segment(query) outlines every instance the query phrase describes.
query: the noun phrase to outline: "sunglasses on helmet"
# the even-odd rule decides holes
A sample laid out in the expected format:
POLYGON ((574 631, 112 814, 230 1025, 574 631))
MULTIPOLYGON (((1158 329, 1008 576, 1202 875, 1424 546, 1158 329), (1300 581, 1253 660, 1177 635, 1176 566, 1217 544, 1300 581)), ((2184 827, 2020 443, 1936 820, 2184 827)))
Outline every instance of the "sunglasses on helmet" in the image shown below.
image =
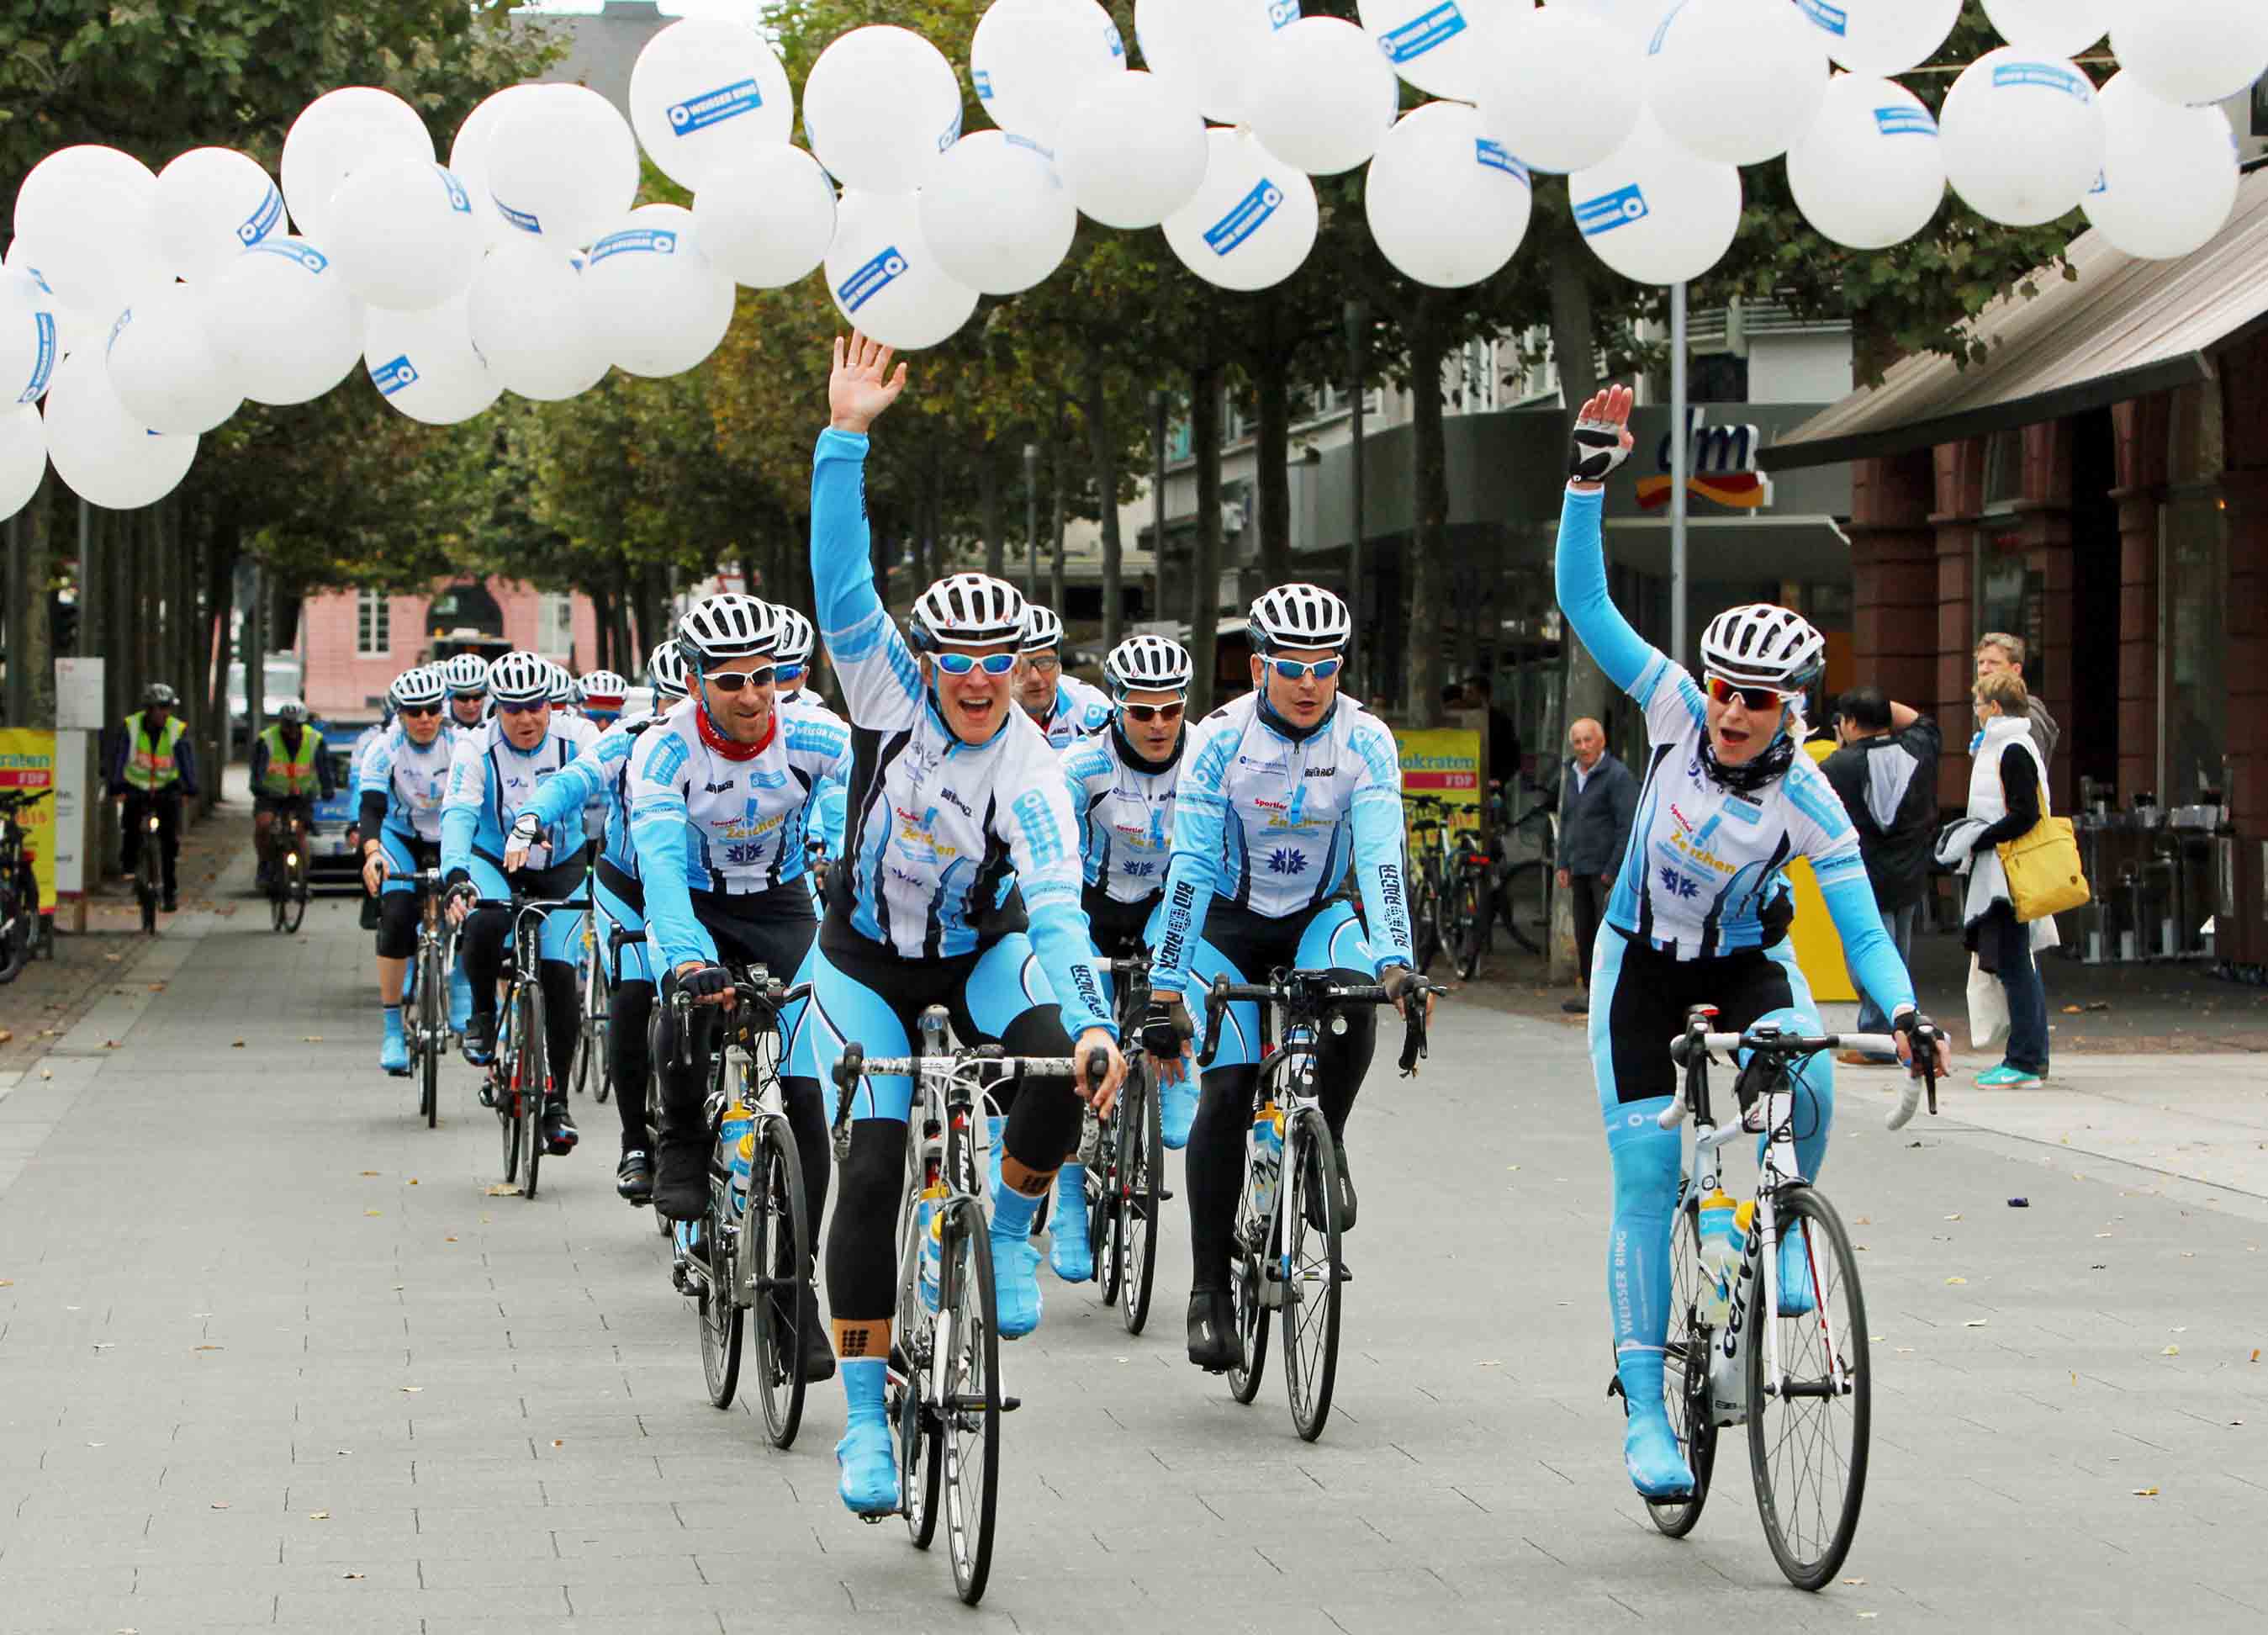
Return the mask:
POLYGON ((938 667, 947 675, 963 678, 980 667, 987 676, 997 678, 1009 674, 1016 666, 1018 656, 1012 652, 998 652, 980 656, 959 652, 939 652, 933 656, 938 667))
POLYGON ((1800 696, 1769 687, 1739 685, 1723 677, 1712 674, 1704 679, 1708 697, 1720 704, 1729 706, 1737 699, 1748 710, 1754 712, 1778 711, 1789 699, 1800 696))

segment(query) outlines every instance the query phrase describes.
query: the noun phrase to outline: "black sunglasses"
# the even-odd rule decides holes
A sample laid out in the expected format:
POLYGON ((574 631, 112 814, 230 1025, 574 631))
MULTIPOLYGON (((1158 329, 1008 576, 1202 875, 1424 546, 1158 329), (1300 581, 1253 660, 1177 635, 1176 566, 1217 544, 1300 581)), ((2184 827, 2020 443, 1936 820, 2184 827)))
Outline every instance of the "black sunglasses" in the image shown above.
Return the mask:
POLYGON ((1128 703, 1123 707, 1129 717, 1134 721, 1145 723, 1161 718, 1168 721, 1179 718, 1184 713, 1185 703, 1178 702, 1161 705, 1128 703))
POLYGON ((403 717, 421 718, 438 716, 441 713, 441 705, 437 704, 403 705, 399 707, 398 713, 403 717))

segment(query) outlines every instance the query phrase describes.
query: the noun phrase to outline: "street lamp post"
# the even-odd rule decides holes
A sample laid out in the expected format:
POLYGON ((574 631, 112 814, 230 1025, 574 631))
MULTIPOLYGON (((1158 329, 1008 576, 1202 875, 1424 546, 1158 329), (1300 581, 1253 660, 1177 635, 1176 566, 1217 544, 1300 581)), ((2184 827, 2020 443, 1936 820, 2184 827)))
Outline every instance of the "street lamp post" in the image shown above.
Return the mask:
POLYGON ((1348 387, 1351 407, 1351 525, 1348 576, 1348 602, 1353 617, 1346 655, 1349 684, 1355 684, 1358 676, 1357 654, 1363 616, 1364 553, 1366 522, 1365 451, 1365 387, 1367 320, 1366 305, 1359 299, 1351 299, 1345 304, 1344 317, 1348 350, 1348 387))

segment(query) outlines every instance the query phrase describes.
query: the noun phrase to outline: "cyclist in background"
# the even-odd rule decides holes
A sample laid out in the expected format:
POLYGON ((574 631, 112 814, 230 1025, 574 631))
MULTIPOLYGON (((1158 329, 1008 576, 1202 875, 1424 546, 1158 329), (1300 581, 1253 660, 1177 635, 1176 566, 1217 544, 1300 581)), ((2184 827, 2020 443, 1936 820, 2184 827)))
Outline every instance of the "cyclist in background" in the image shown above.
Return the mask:
POLYGON ((576 683, 576 697, 581 714, 603 731, 621 718, 630 684, 623 676, 608 670, 597 670, 582 676, 576 683))
MULTIPOLYGON (((1181 773, 1162 921, 1153 932, 1152 1005, 1144 1035, 1161 1085, 1183 1075, 1182 1042, 1195 1033, 1182 991, 1198 1001, 1216 976, 1246 983, 1280 969, 1329 970, 1346 983, 1383 983, 1403 1010, 1413 957, 1402 864, 1403 827, 1398 756, 1391 731, 1339 689, 1351 621, 1345 604, 1329 590, 1298 583, 1270 591, 1252 604, 1248 619, 1253 691, 1214 712, 1192 730, 1181 773), (1368 928, 1341 889, 1351 870, 1368 928)), ((1186 1166, 1194 1271, 1188 1321, 1188 1357, 1215 1373, 1242 1364, 1228 1283, 1230 1245, 1262 1050, 1257 1005, 1232 1005, 1189 1138, 1186 1166)), ((1351 1229, 1358 1213, 1344 1131, 1374 1047, 1375 1013, 1362 1006, 1320 1046, 1319 1101, 1342 1158, 1341 1230, 1351 1229)))
POLYGON ((566 667, 555 662, 546 661, 550 673, 549 706, 554 715, 578 716, 576 679, 566 667))
POLYGON ((123 733, 115 742, 107 776, 107 792, 123 801, 122 869, 129 877, 137 869, 146 814, 156 814, 161 867, 162 911, 171 913, 177 909, 177 864, 183 798, 199 794, 193 740, 186 736, 186 725, 174 712, 180 700, 173 687, 154 682, 144 689, 141 710, 125 718, 123 733))
POLYGON ((1018 703, 1043 732, 1051 748, 1060 750, 1076 740, 1101 730, 1111 718, 1111 701, 1100 689, 1064 673, 1061 654, 1065 635, 1060 618, 1049 608, 1030 604, 1021 641, 1015 687, 1018 703))
POLYGON ((336 777, 319 733, 313 729, 307 707, 298 700, 286 698, 276 707, 273 722, 255 737, 252 751, 249 779, 254 796, 255 851, 260 860, 259 878, 263 887, 271 877, 278 848, 294 834, 294 824, 311 825, 314 799, 336 793, 336 777), (283 841, 275 834, 282 818, 283 841))
MULTIPOLYGON (((822 711, 828 720, 842 724, 840 719, 810 685, 813 659, 817 639, 812 621, 791 608, 776 608, 781 622, 776 667, 778 707, 788 711, 808 709, 822 711)), ((809 824, 809 839, 821 843, 820 860, 840 857, 847 812, 847 789, 842 781, 830 778, 818 791, 809 824)), ((819 896, 821 868, 812 870, 814 892, 823 908, 823 898, 819 896)))
MULTIPOLYGON (((1704 684, 1639 637, 1609 600, 1601 528, 1604 481, 1634 446, 1628 423, 1633 393, 1618 386, 1588 399, 1576 418, 1557 556, 1557 595, 1568 622, 1605 674, 1646 712, 1651 749, 1630 839, 1594 953, 1588 1039, 1613 1171, 1614 1210, 1609 1251, 1609 1317, 1627 1421, 1624 1462, 1638 1492, 1653 1501, 1685 1499, 1694 1484, 1666 1412, 1663 1384, 1674 1214, 1681 1168, 1681 1136, 1657 1123, 1676 1092, 1668 1044, 1695 1005, 1719 1006, 1716 1027, 1732 1033, 1767 1021, 1808 1035, 1820 1030, 1810 991, 1786 938, 1794 908, 1781 871, 1793 858, 1808 857, 1851 964, 1866 991, 1893 1020, 1901 1059, 1910 1063, 1919 1015, 1905 968, 1883 932, 1849 815, 1815 762, 1801 753, 1803 695, 1823 665, 1824 637, 1792 610, 1764 604, 1733 608, 1713 619, 1701 637, 1704 684)), ((1805 1178, 1817 1177, 1834 1115, 1832 1061, 1821 1053, 1793 1070, 1795 1166, 1805 1178)), ((1801 1316, 1815 1306, 1808 1263, 1795 1234, 1781 1240, 1778 1284, 1781 1315, 1801 1316)))
POLYGON ((439 666, 448 689, 450 721, 454 727, 468 731, 480 728, 487 715, 489 663, 475 652, 466 652, 453 656, 439 666))
MULTIPOLYGON (((443 804, 447 792, 457 734, 445 721, 446 684, 438 667, 418 667, 399 675, 387 689, 395 723, 373 743, 364 758, 357 803, 364 889, 379 902, 376 954, 382 1025, 379 1065, 387 1073, 403 1077, 411 1071, 401 1013, 408 962, 416 950, 421 902, 414 876, 439 862, 443 804)), ((471 990, 460 968, 450 976, 451 1027, 461 1030, 470 1014, 471 990)))

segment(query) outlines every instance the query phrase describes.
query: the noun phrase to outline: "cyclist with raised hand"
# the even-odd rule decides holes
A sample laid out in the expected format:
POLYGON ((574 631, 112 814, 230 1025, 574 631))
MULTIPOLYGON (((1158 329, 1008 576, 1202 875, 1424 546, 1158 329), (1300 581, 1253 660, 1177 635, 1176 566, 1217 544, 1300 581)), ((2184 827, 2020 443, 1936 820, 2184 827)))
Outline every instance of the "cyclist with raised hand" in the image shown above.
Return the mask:
MULTIPOLYGON (((932 584, 914 603, 909 649, 874 589, 863 487, 868 429, 904 390, 906 368, 891 371, 892 350, 858 335, 835 342, 829 421, 814 450, 811 536, 819 618, 853 726, 852 806, 843 864, 834 872, 813 971, 814 999, 799 1039, 820 1077, 853 1039, 874 1055, 906 1054, 925 1006, 945 1005, 963 1043, 1001 1042, 1011 1055, 1077 1057, 1075 1088, 1050 1081, 1023 1085, 1007 1117, 989 1232, 1001 1336, 1014 1339, 1037 1328, 1042 1310, 1030 1226, 1052 1179, 1079 1136, 1082 1097, 1107 1113, 1124 1072, 1082 911, 1074 818, 1060 773, 1040 731, 1010 698, 1026 607, 1013 586, 981 574, 961 573, 932 584), (1109 1064, 1101 1084, 1087 1081, 1086 1059, 1101 1049, 1109 1064), (1020 892, 1003 893, 1011 871, 1020 892)), ((828 1293, 849 1412, 838 1454, 841 1498, 854 1513, 882 1514, 896 1508, 898 1479, 884 1399, 911 1079, 872 1077, 858 1088, 827 1254, 828 1293)))
POLYGON ((275 832, 280 817, 285 839, 292 836, 294 821, 311 823, 314 799, 331 797, 336 791, 336 777, 320 733, 313 729, 307 707, 297 698, 286 698, 275 708, 273 722, 254 738, 248 777, 254 797, 254 841, 263 885, 274 869, 279 843, 275 832))
MULTIPOLYGON (((498 983, 514 919, 507 903, 516 885, 531 899, 567 901, 581 889, 585 872, 580 813, 554 825, 507 870, 504 851, 519 813, 534 799, 541 783, 563 770, 598 735, 588 721, 552 716, 550 702, 554 667, 534 653, 515 651, 489 666, 488 688, 497 704, 496 717, 458 742, 442 818, 442 865, 449 887, 449 916, 462 927, 460 958, 472 987, 472 1008, 461 1047, 468 1063, 484 1066, 493 1059, 497 1027, 498 983)), ((540 968, 549 1062, 571 1062, 579 1023, 574 959, 582 916, 571 909, 547 912, 541 936, 540 968)), ((579 1137, 567 1112, 565 1082, 556 1073, 541 1119, 547 1151, 559 1155, 571 1151, 579 1137)))
POLYGON ((144 691, 141 710, 125 718, 123 734, 116 741, 107 775, 108 793, 123 803, 122 871, 131 876, 137 867, 147 813, 157 816, 164 912, 173 913, 177 907, 177 865, 182 799, 198 795, 194 740, 186 735, 186 724, 173 713, 180 701, 175 690, 166 683, 151 683, 144 691))
POLYGON ((1020 645, 1015 687, 1018 703, 1042 729, 1051 747, 1058 750, 1108 725, 1112 712, 1110 697, 1086 681, 1064 674, 1061 659, 1065 630, 1054 610, 1030 603, 1020 645))
MULTIPOLYGON (((777 608, 780 622, 780 636, 776 664, 777 703, 782 710, 811 710, 823 713, 828 719, 841 725, 841 719, 810 686, 811 665, 816 644, 815 631, 811 621, 794 609, 777 608)), ((816 793, 809 823, 809 838, 821 843, 826 858, 840 858, 847 813, 847 786, 840 780, 829 778, 816 793)))
MULTIPOLYGON (((364 756, 357 806, 364 887, 379 904, 376 955, 382 1024, 379 1066, 389 1074, 405 1077, 410 1071, 401 1013, 406 971, 416 947, 420 903, 414 876, 439 861, 443 805, 447 794, 457 735, 445 722, 446 683, 438 668, 419 667, 397 676, 387 690, 396 719, 364 756)), ((470 1015, 470 985, 460 968, 451 973, 451 1026, 460 1030, 470 1015)))
MULTIPOLYGON (((1313 585, 1292 584, 1265 593, 1248 615, 1253 692, 1213 712, 1193 730, 1182 759, 1162 918, 1152 929, 1152 1005, 1144 1035, 1161 1086, 1185 1076, 1184 1043, 1195 1032, 1183 991, 1198 999, 1217 976, 1244 983, 1279 968, 1329 970, 1349 983, 1383 983, 1403 1009, 1413 955, 1402 865, 1403 827, 1398 756, 1390 729, 1339 689, 1351 617, 1338 596, 1313 585), (1359 893, 1363 918, 1341 890, 1351 871, 1359 893)), ((1188 1141, 1186 1171, 1194 1266, 1187 1353, 1196 1365, 1217 1373, 1241 1364, 1228 1277, 1232 1234, 1261 1056, 1258 1008, 1249 1002, 1231 1006, 1188 1141)), ((1322 1045, 1320 1102, 1342 1159, 1341 1231, 1356 1219, 1354 1186, 1345 1163, 1345 1124, 1375 1047, 1375 1013, 1363 1007, 1322 1045)))
POLYGON ((448 689, 449 718, 453 727, 467 732, 477 730, 487 716, 489 663, 474 652, 459 652, 439 665, 448 689))
POLYGON ((621 718, 630 683, 619 674, 600 669, 583 675, 576 683, 576 699, 582 715, 602 731, 615 725, 621 718))
MULTIPOLYGON (((1702 636, 1703 684, 1638 635, 1609 600, 1601 526, 1604 480, 1630 454, 1631 391, 1617 386, 1587 401, 1576 418, 1557 556, 1557 598, 1567 621, 1606 674, 1644 710, 1652 746, 1628 849, 1606 910, 1591 972, 1589 1041, 1615 1181, 1609 1256, 1609 1311, 1619 1378, 1628 1416, 1624 1455, 1637 1491, 1653 1501, 1684 1499, 1693 1487, 1663 1403, 1664 1346, 1669 1313, 1672 1228, 1681 1166, 1680 1136, 1657 1123, 1676 1092, 1668 1042, 1697 1004, 1718 1006, 1717 1027, 1731 1033, 1766 1021, 1808 1035, 1820 1031, 1809 991, 1786 938, 1793 906, 1782 871, 1793 858, 1808 858, 1859 983, 1893 1020, 1901 1059, 1911 1064, 1919 1015, 1907 973, 1882 928, 1848 814, 1815 762, 1800 752, 1802 696, 1822 670, 1825 639, 1793 610, 1763 604, 1734 608, 1713 619, 1702 636)), ((1832 1062, 1822 1053, 1796 1069, 1795 1160, 1803 1176, 1817 1176, 1833 1117, 1832 1062)), ((1803 1315, 1815 1300, 1799 1234, 1781 1239, 1778 1284, 1782 1315, 1803 1315)))

